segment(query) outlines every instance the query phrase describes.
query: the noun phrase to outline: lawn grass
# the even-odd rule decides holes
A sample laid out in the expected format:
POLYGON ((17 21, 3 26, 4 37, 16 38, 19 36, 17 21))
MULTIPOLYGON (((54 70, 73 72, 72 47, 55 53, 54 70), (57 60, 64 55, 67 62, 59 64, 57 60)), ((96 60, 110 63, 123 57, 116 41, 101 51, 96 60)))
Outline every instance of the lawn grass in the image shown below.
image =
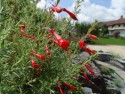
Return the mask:
POLYGON ((102 45, 125 45, 125 37, 123 38, 124 37, 116 38, 110 37, 108 38, 99 38, 99 40, 93 41, 95 44, 102 45))

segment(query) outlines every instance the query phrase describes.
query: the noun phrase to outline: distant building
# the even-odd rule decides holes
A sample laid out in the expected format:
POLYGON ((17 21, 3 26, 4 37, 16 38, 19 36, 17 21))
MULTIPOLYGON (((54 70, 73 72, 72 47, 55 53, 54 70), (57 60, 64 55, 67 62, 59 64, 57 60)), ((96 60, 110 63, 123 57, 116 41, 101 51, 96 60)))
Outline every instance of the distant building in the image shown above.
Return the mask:
POLYGON ((100 23, 108 27, 109 35, 114 35, 115 33, 119 33, 119 35, 125 37, 125 17, 124 19, 122 15, 121 18, 117 20, 105 22, 102 22, 100 23))

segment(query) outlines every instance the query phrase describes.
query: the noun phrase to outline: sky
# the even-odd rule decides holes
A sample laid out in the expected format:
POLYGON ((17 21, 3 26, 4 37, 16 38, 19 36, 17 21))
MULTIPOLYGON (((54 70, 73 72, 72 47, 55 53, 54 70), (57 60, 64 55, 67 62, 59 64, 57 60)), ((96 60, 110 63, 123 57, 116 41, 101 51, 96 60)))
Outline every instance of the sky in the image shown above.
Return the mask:
MULTIPOLYGON (((81 9, 80 13, 79 13, 76 15, 78 19, 78 22, 86 22, 90 23, 96 20, 101 21, 99 22, 104 22, 113 20, 117 20, 118 19, 123 15, 125 19, 125 0, 84 0, 83 4, 82 2, 80 8, 81 9)), ((59 6, 62 7, 64 7, 71 11, 73 11, 75 3, 76 3, 76 0, 60 0, 59 6)), ((50 2, 54 4, 55 3, 53 2, 57 0, 41 0, 37 5, 37 7, 42 8, 40 9, 44 9, 44 7, 47 3, 47 7, 50 8, 51 6, 50 2)), ((63 13, 64 14, 61 14, 55 13, 55 18, 59 19, 60 18, 65 17, 63 16, 67 17, 69 16, 63 13)))

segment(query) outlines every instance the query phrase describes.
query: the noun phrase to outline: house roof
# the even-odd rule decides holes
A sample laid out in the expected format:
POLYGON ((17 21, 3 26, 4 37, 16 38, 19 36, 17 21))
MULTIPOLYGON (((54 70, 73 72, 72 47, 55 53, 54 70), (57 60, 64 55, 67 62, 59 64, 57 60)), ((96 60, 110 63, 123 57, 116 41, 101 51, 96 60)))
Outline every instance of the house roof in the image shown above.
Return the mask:
POLYGON ((120 19, 112 21, 104 22, 100 22, 103 24, 107 26, 109 26, 119 24, 125 24, 125 18, 120 18, 120 19))

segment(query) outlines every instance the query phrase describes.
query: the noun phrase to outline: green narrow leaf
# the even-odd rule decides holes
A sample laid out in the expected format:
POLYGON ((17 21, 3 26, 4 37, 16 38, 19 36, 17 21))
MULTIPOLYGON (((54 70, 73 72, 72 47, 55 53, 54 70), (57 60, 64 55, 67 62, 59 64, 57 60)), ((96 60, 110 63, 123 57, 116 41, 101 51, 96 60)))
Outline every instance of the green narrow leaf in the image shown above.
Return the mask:
POLYGON ((2 40, 1 44, 1 48, 4 48, 4 40, 2 40))
POLYGON ((60 0, 57 0, 56 5, 57 6, 59 4, 60 0))
POLYGON ((0 20, 0 22, 2 22, 10 18, 8 17, 5 18, 0 20))

